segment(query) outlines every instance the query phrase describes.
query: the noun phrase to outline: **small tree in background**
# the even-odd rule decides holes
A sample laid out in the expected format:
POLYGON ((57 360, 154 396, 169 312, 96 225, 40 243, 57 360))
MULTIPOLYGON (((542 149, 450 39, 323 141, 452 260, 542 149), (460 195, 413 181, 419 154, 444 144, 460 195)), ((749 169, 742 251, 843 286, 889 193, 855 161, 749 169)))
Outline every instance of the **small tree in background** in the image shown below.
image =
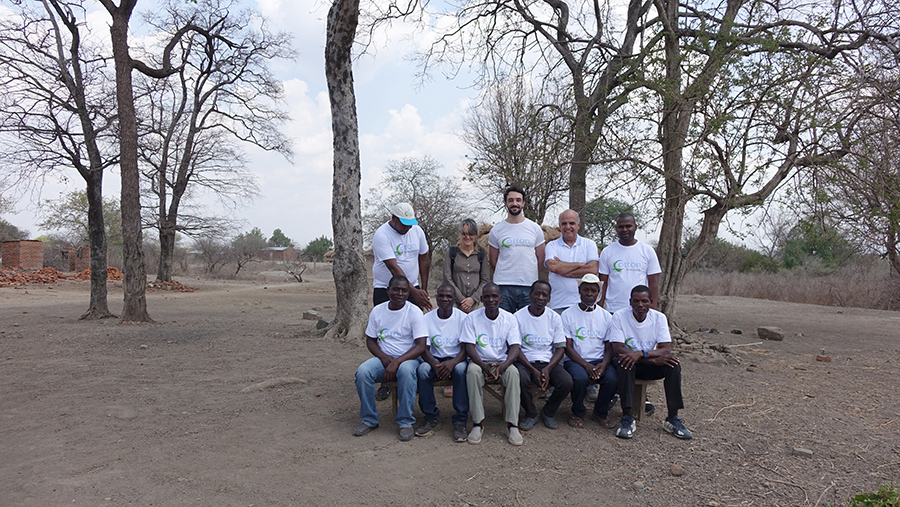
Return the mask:
POLYGON ((637 224, 641 222, 639 215, 630 204, 613 198, 599 197, 587 203, 581 218, 581 235, 595 240, 599 246, 604 247, 616 240, 615 221, 617 216, 625 211, 634 214, 637 224))
POLYGON ((230 251, 232 260, 236 263, 236 269, 232 277, 236 277, 242 268, 247 264, 252 261, 258 260, 258 252, 267 246, 267 241, 258 227, 254 227, 251 231, 239 234, 232 242, 230 251))
POLYGON ((293 247, 294 245, 293 241, 285 235, 280 228, 274 230, 272 235, 268 242, 270 246, 281 247, 293 247))
MULTIPOLYGON (((88 199, 86 191, 72 191, 59 199, 45 201, 42 211, 43 221, 38 224, 43 229, 60 231, 70 244, 77 245, 91 245, 89 230, 88 199)), ((107 244, 110 250, 118 254, 122 253, 123 241, 121 215, 118 202, 115 198, 103 199, 103 220, 107 244)))
POLYGON ((324 235, 311 241, 302 252, 308 257, 315 261, 323 261, 326 253, 333 248, 333 241, 324 235))

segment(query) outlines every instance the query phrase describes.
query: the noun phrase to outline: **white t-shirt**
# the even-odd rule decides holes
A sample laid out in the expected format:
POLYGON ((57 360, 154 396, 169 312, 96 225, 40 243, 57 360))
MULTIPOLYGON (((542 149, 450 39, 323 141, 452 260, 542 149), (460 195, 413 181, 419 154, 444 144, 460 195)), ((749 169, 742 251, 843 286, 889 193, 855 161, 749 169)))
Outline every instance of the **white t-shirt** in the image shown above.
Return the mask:
POLYGON ((605 353, 605 343, 609 338, 612 318, 608 312, 598 306, 592 311, 583 311, 580 306, 576 304, 564 311, 561 317, 563 327, 566 337, 572 339, 574 350, 586 361, 590 362, 603 360, 605 353))
POLYGON ((445 319, 441 319, 438 315, 438 308, 424 315, 428 331, 428 341, 431 354, 436 358, 455 357, 460 351, 460 337, 463 331, 463 325, 466 315, 463 311, 451 307, 452 312, 449 318, 445 319))
POLYGON ((548 307, 540 316, 533 316, 527 306, 515 312, 515 317, 518 323, 521 340, 521 349, 529 362, 541 361, 549 363, 555 349, 554 344, 560 344, 564 347, 566 342, 560 316, 548 307))
POLYGON ((411 286, 418 285, 419 268, 418 255, 428 253, 428 246, 424 232, 418 225, 413 225, 404 236, 400 234, 386 222, 378 228, 373 236, 372 244, 375 261, 373 267, 373 287, 378 288, 388 288, 389 279, 393 276, 384 263, 385 259, 396 259, 399 267, 407 277, 411 286))
POLYGON ((508 346, 515 344, 521 345, 520 337, 516 317, 500 308, 498 317, 492 320, 485 316, 485 308, 482 307, 471 312, 465 319, 464 328, 460 341, 464 343, 473 343, 482 361, 489 362, 505 362, 508 356, 508 346))
MULTIPOLYGON (((548 243, 545 250, 545 262, 555 257, 564 262, 585 263, 599 259, 597 245, 593 240, 577 235, 575 243, 571 248, 561 237, 548 243)), ((548 280, 552 288, 551 297, 548 307, 556 309, 569 307, 580 302, 580 296, 578 292, 578 278, 571 278, 562 276, 551 271, 548 280)))
POLYGON ((538 268, 535 248, 544 243, 544 237, 542 229, 536 223, 526 218, 522 223, 513 224, 504 220, 493 227, 489 234, 489 245, 499 250, 499 254, 493 275, 493 282, 499 285, 506 285, 529 286, 538 279, 538 268))
POLYGON ((413 347, 415 338, 424 338, 428 336, 428 330, 424 317, 419 308, 408 302, 399 310, 390 310, 388 306, 390 302, 384 302, 374 307, 370 314, 365 333, 367 337, 377 338, 379 347, 384 353, 396 358, 401 356, 413 347))
POLYGON ((649 275, 662 273, 656 252, 647 244, 638 242, 630 246, 624 246, 618 241, 606 247, 599 256, 599 273, 609 276, 606 292, 606 309, 613 313, 624 308, 630 309, 629 303, 631 290, 638 285, 647 285, 649 275))
POLYGON ((651 309, 643 322, 639 322, 635 319, 631 308, 616 311, 612 318, 612 325, 609 338, 611 342, 624 343, 628 350, 654 350, 658 343, 672 342, 666 316, 660 312, 651 309))

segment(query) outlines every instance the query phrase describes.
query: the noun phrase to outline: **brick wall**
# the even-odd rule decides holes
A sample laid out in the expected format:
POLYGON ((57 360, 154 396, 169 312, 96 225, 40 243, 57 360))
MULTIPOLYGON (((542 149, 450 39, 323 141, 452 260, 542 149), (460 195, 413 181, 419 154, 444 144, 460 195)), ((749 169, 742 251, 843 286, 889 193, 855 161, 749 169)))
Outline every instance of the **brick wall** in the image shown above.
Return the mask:
POLYGON ((67 271, 72 272, 80 272, 90 268, 90 247, 73 247, 69 246, 67 252, 67 271))
POLYGON ((30 269, 41 269, 43 266, 43 243, 38 240, 22 240, 18 241, 7 241, 2 243, 0 254, 2 257, 2 267, 7 268, 13 268, 20 267, 30 269))

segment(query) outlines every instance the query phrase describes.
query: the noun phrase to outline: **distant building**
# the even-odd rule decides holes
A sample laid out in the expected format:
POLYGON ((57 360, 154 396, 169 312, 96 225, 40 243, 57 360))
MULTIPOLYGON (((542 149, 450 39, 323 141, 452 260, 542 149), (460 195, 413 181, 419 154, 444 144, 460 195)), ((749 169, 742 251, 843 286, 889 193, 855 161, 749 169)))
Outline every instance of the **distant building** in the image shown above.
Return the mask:
POLYGON ((43 242, 39 240, 19 240, 17 241, 4 241, 0 247, 0 258, 2 258, 2 267, 7 268, 14 268, 19 267, 29 269, 42 269, 44 257, 43 250, 43 242))
POLYGON ((296 261, 299 257, 299 252, 291 247, 268 247, 258 251, 257 256, 260 260, 269 261, 296 261))

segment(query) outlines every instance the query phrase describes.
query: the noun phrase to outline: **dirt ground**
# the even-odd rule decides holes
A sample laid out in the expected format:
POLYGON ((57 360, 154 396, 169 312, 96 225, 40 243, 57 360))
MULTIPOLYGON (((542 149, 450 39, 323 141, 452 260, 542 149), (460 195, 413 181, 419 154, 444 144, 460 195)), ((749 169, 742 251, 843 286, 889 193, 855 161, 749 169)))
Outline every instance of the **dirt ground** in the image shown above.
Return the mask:
MULTIPOLYGON (((478 446, 451 442, 450 399, 439 397, 444 423, 435 436, 399 443, 388 400, 380 403, 381 427, 361 439, 350 436, 359 416, 352 374, 369 353, 359 345, 324 341, 300 315, 313 307, 330 319, 335 305, 329 271, 321 269, 301 285, 278 276, 245 282, 179 279, 195 293, 151 292, 147 303, 155 322, 147 325, 77 321, 87 306, 88 281, 0 289, 0 506, 110 506, 471 505, 791 506, 845 504, 848 496, 900 478, 900 340, 900 313, 803 305, 727 297, 683 296, 676 321, 683 329, 716 328, 727 334, 701 336, 711 342, 745 345, 758 342, 757 325, 781 326, 786 340, 740 347, 750 352, 740 364, 714 365, 685 360, 683 367, 687 408, 681 414, 696 438, 682 442, 662 431, 663 401, 661 386, 650 389, 658 413, 639 422, 634 440, 626 441, 590 422, 581 430, 566 426, 571 406, 565 402, 558 415, 562 427, 553 432, 539 425, 526 434, 524 447, 507 444, 498 401, 488 398, 485 440, 478 446), (814 361, 821 348, 834 359, 829 363, 814 361), (682 477, 671 474, 672 464, 683 467, 682 477), (798 455, 794 448, 808 449, 812 455, 798 455), (260 388, 259 384, 273 379, 274 387, 260 388)), ((121 286, 113 286, 109 295, 113 311, 121 309, 121 286)))

